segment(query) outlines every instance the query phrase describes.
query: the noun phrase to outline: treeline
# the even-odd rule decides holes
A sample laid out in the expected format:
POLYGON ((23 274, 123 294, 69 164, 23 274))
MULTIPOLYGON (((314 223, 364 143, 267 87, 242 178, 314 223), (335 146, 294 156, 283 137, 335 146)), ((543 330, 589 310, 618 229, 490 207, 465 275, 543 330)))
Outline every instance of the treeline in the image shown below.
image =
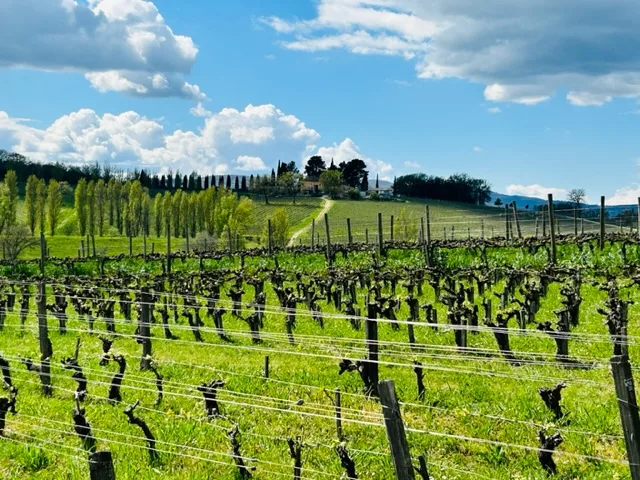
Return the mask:
POLYGON ((393 189, 395 195, 399 195, 418 198, 442 200, 480 205, 484 205, 490 198, 491 187, 489 183, 481 179, 476 179, 464 174, 456 174, 446 178, 419 173, 398 177, 394 180, 393 189))
MULTIPOLYGON (((149 189, 138 180, 121 181, 114 178, 106 182, 102 179, 88 181, 81 177, 76 186, 74 194, 74 208, 78 235, 85 236, 165 236, 169 232, 173 237, 194 238, 201 233, 206 234, 211 239, 231 236, 238 247, 242 247, 243 237, 253 219, 253 202, 247 197, 241 197, 225 187, 212 187, 196 192, 186 192, 179 189, 173 192, 157 193, 152 197, 149 189)), ((25 190, 25 218, 21 227, 26 226, 33 236, 38 230, 55 236, 60 223, 62 208, 62 184, 53 178, 48 183, 32 174, 27 179, 25 190)), ((20 224, 17 214, 18 196, 18 177, 15 171, 8 171, 0 188, 0 235, 6 229, 20 224)))

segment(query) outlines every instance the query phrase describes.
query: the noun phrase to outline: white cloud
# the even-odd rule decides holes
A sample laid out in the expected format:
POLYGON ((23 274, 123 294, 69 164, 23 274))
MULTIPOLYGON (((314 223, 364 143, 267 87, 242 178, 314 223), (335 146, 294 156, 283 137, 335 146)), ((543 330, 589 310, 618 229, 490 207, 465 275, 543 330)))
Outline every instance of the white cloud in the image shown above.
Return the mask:
POLYGON ((243 110, 227 108, 203 117, 203 125, 196 131, 180 131, 166 132, 160 120, 149 119, 134 112, 99 115, 92 110, 84 109, 62 116, 45 129, 34 128, 22 119, 12 118, 5 112, 0 111, 0 146, 23 154, 35 161, 46 162, 61 161, 76 164, 107 162, 129 168, 145 166, 161 170, 171 168, 186 171, 196 170, 204 174, 221 174, 236 170, 264 169, 264 159, 298 159, 315 149, 320 136, 295 116, 284 113, 273 105, 249 105, 243 110))
POLYGON ((567 101, 578 106, 601 105, 617 97, 640 97, 640 38, 635 27, 640 21, 640 11, 635 0, 592 1, 570 0, 559 3, 554 0, 496 0, 489 2, 453 0, 318 0, 315 18, 295 21, 274 17, 261 19, 284 38, 279 42, 287 49, 314 52, 341 49, 364 55, 393 55, 415 60, 418 77, 427 79, 460 78, 485 85, 485 99, 497 102, 512 102, 533 106, 552 97, 559 88, 568 89, 567 101))
POLYGON ((478 146, 474 146, 473 149, 474 152, 478 153, 483 151, 483 149, 482 148, 478 146))
POLYGON ((199 117, 209 117, 213 115, 213 113, 207 109, 206 109, 202 103, 203 102, 198 102, 198 104, 190 109, 190 113, 194 116, 199 117))
POLYGON ((335 143, 329 147, 321 147, 308 155, 321 155, 327 164, 333 159, 336 165, 338 165, 343 162, 347 162, 357 158, 362 160, 367 164, 370 174, 379 174, 381 179, 387 180, 391 178, 388 174, 393 171, 392 165, 381 160, 373 159, 362 154, 357 144, 349 138, 347 138, 339 144, 335 143))
POLYGON ((260 157, 255 157, 243 155, 238 157, 236 161, 237 169, 243 171, 263 171, 269 169, 264 162, 260 157))
POLYGON ((568 191, 566 189, 551 187, 546 187, 538 184, 524 185, 513 184, 506 187, 506 193, 509 195, 519 195, 547 199, 548 194, 554 194, 554 200, 566 200, 568 191))
POLYGON ((199 51, 190 37, 175 34, 167 24, 152 1, 146 0, 89 0, 83 3, 72 0, 3 0, 0 5, 0 67, 29 68, 50 71, 83 72, 92 85, 101 92, 113 91, 135 96, 165 97, 169 96, 200 100, 206 98, 198 87, 185 81, 184 76, 190 72, 199 51))
POLYGON ((420 169, 421 167, 421 165, 419 163, 410 161, 405 161, 403 164, 405 167, 415 169, 420 169))
POLYGON ((606 205, 637 205, 638 201, 638 198, 640 198, 640 185, 638 184, 632 185, 634 186, 623 187, 616 190, 611 198, 606 198, 606 205))
POLYGON ((488 113, 495 114, 501 113, 501 109, 498 107, 491 107, 487 109, 488 113))

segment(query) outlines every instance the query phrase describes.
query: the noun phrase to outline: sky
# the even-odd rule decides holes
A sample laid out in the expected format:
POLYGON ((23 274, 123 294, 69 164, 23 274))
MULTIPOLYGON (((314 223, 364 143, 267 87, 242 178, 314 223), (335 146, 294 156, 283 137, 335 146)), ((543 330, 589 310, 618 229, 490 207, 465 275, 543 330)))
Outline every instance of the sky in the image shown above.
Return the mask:
POLYGON ((382 179, 418 172, 434 175, 465 173, 488 180, 495 192, 564 199, 569 188, 585 188, 589 202, 605 194, 608 204, 635 203, 640 195, 640 13, 636 0, 492 0, 485 2, 466 0, 219 0, 0 0, 0 146, 41 162, 108 163, 118 167, 205 174, 267 173, 280 161, 296 161, 301 168, 308 157, 317 154, 337 163, 360 157, 382 179))

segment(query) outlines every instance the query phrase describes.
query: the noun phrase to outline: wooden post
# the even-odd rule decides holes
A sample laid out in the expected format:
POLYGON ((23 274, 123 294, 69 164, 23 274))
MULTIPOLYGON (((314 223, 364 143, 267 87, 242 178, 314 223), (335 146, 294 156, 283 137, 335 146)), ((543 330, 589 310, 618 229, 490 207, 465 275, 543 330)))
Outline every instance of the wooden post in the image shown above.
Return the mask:
POLYGON ((268 250, 268 254, 271 255, 273 246, 272 243, 273 239, 272 232, 271 219, 268 219, 267 224, 267 230, 268 236, 267 240, 268 250))
POLYGON ((351 244, 352 242, 352 238, 351 223, 350 218, 347 218, 347 238, 348 244, 351 244))
POLYGON ((379 255, 382 256, 384 255, 383 234, 382 219, 382 213, 378 213, 378 243, 379 255))
POLYGON ((368 377, 370 381, 370 391, 366 393, 371 396, 378 396, 377 388, 379 379, 378 348, 378 333, 377 310, 377 305, 374 303, 369 303, 368 306, 367 317, 365 320, 365 324, 366 344, 368 353, 367 356, 367 365, 368 377))
POLYGON ((315 219, 316 218, 312 219, 311 232, 311 248, 313 249, 315 246, 315 219))
POLYGON ((40 272, 44 277, 45 271, 46 249, 45 239, 44 234, 41 230, 40 235, 40 251, 41 255, 40 264, 40 272))
POLYGON ((509 211, 508 206, 509 205, 505 204, 505 237, 508 242, 509 239, 509 211))
POLYGON ((89 466, 90 480, 116 480, 113 464, 112 455, 110 451, 98 451, 88 455, 89 466))
POLYGON ((369 235, 368 228, 366 228, 365 231, 365 243, 368 244, 369 244, 369 235))
POLYGON ((129 235, 129 255, 130 257, 133 256, 133 255, 132 236, 130 235, 129 235))
POLYGON ((551 241, 551 262, 555 265, 557 260, 556 243, 554 224, 554 212, 553 195, 548 193, 548 204, 549 218, 551 241))
POLYGON ((142 342, 142 355, 140 361, 140 370, 149 370, 151 365, 152 348, 151 337, 150 319, 151 303, 151 297, 148 287, 143 287, 141 297, 141 314, 139 320, 139 332, 142 342))
POLYGON ((485 237, 485 232, 484 221, 485 220, 481 219, 481 237, 484 241, 485 237))
POLYGON ((392 214, 390 217, 390 241, 393 242, 394 240, 394 217, 392 214))
POLYGON ((339 388, 336 388, 335 393, 335 399, 334 403, 335 407, 336 423, 336 429, 337 433, 338 441, 342 442, 344 437, 343 436, 342 428, 341 409, 341 392, 339 388))
POLYGON ((542 232, 543 238, 546 238, 547 232, 547 218, 546 213, 543 209, 542 214, 542 232))
MULTIPOLYGON (((145 261, 146 261, 147 255, 147 238, 146 233, 143 228, 143 256, 145 261)), ((94 257, 95 255, 95 247, 94 249, 94 257)), ((94 244, 95 246, 95 241, 94 244)))
POLYGON ((515 201, 513 201, 512 205, 513 211, 513 215, 516 225, 517 232, 519 240, 520 239, 522 239, 522 234, 518 216, 517 209, 517 205, 515 201))
POLYGON ((378 387, 386 430, 397 480, 415 480, 414 467, 412 463, 409 449, 399 404, 396 395, 394 382, 390 380, 379 382, 378 387))
POLYGON ((95 238, 95 234, 92 234, 91 237, 92 242, 93 256, 95 259, 96 255, 96 251, 95 238))
POLYGON ((420 220, 421 220, 420 239, 419 238, 420 242, 419 243, 424 246, 425 240, 425 228, 424 219, 422 216, 420 220))
POLYGON ((328 215, 326 212, 324 215, 325 226, 326 236, 326 249, 327 261, 330 266, 332 263, 331 247, 330 234, 330 229, 328 219, 328 215))
POLYGON ((167 228, 167 244, 166 263, 167 263, 166 267, 166 271, 167 275, 171 275, 171 233, 170 228, 167 228))
POLYGON ((40 376, 43 393, 49 397, 52 393, 51 379, 50 370, 50 359, 53 354, 52 344, 48 335, 48 324, 46 302, 46 286, 43 279, 38 286, 37 306, 38 320, 39 345, 41 356, 41 365, 40 376))
POLYGON ((600 211, 600 242, 599 244, 600 250, 604 250, 605 238, 605 196, 601 196, 600 211))
POLYGON ((430 214, 429 207, 428 204, 425 208, 426 220, 426 236, 425 255, 427 267, 431 267, 431 239, 430 218, 430 214))
POLYGON ((640 444, 638 440, 640 437, 640 419, 631 367, 628 356, 624 355, 615 355, 610 360, 616 393, 624 435, 628 459, 630 466, 632 480, 640 480, 640 444))
POLYGON ((269 357, 268 355, 264 357, 264 378, 269 378, 269 372, 270 362, 269 357))
POLYGON ((574 236, 578 237, 578 213, 577 208, 574 208, 574 236))

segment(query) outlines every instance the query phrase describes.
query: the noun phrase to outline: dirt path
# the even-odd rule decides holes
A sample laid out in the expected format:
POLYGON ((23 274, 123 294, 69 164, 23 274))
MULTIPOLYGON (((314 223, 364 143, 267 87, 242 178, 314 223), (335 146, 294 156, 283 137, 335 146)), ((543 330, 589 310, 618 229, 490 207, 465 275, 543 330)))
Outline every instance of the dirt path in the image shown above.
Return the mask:
MULTIPOLYGON (((296 241, 299 237, 307 232, 311 229, 311 224, 310 224, 297 231, 292 235, 288 244, 289 247, 294 246, 296 241)), ((316 223, 324 219, 324 215, 330 210, 333 205, 333 201, 329 199, 324 199, 324 204, 323 208, 316 218, 316 223)))

